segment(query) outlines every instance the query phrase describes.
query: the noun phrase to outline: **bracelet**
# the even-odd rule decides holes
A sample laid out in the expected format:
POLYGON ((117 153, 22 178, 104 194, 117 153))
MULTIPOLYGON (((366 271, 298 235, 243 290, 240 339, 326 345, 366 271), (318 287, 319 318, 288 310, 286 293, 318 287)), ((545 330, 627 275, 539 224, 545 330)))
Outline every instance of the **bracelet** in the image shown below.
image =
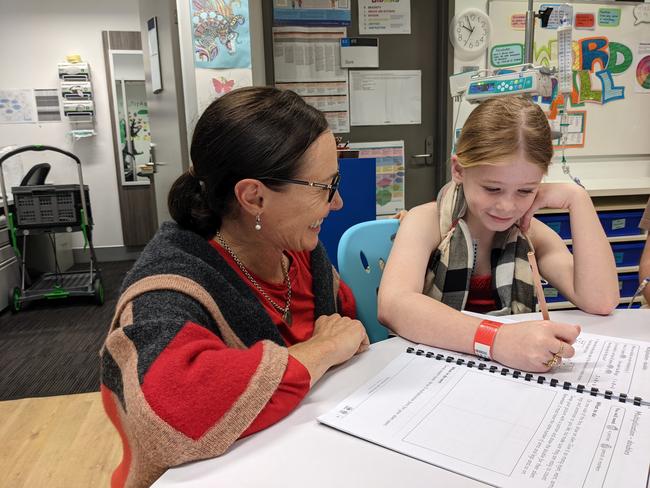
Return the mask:
POLYGON ((474 339, 474 349, 475 355, 484 359, 492 359, 491 353, 491 349, 497 334, 498 330, 503 324, 499 322, 488 320, 482 320, 480 323, 476 331, 474 339))

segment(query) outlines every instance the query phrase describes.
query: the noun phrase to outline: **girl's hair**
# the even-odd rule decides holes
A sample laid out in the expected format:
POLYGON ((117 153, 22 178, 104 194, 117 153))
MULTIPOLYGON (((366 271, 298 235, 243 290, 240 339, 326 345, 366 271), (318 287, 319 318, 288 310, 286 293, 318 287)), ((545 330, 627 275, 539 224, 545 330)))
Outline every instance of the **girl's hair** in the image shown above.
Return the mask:
MULTIPOLYGON (((171 216, 178 224, 207 238, 213 236, 220 227, 223 217, 234 210, 234 188, 237 182, 246 178, 295 178, 302 163, 301 158, 309 146, 329 128, 324 115, 292 91, 284 91, 271 87, 249 87, 235 90, 212 102, 202 114, 195 127, 190 150, 192 167, 175 181, 168 195, 168 205, 171 216)), ((267 182, 266 186, 278 188, 285 184, 267 182)))
POLYGON ((487 100, 473 110, 462 129, 457 145, 456 155, 461 166, 465 168, 485 164, 494 164, 503 159, 521 151, 529 161, 537 165, 546 173, 553 154, 550 125, 542 109, 530 99, 518 96, 506 96, 487 100))

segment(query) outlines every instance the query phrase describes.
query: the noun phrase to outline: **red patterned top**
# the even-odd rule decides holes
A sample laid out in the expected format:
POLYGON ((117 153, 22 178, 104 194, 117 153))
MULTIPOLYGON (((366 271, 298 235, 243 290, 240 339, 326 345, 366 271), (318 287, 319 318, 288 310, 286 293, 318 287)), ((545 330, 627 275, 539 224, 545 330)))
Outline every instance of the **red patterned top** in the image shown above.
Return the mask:
MULTIPOLYGON (((286 252, 291 261, 289 269, 292 290, 291 305, 292 323, 289 327, 282 319, 282 315, 250 282, 227 251, 220 246, 214 239, 209 242, 239 275, 243 281, 249 285, 278 329, 287 346, 303 342, 311 338, 313 334, 315 318, 314 313, 314 296, 312 288, 312 278, 309 251, 296 252, 292 251, 286 252)), ((268 295, 279 305, 285 306, 287 294, 287 286, 283 283, 270 283, 251 273, 253 277, 268 295)), ((339 313, 344 316, 356 318, 356 313, 354 297, 351 290, 342 280, 339 287, 338 299, 341 306, 339 313)))
POLYGON ((470 286, 466 304, 465 310, 480 313, 486 313, 495 309, 496 304, 493 296, 492 287, 492 275, 484 275, 482 276, 472 276, 470 279, 470 286))

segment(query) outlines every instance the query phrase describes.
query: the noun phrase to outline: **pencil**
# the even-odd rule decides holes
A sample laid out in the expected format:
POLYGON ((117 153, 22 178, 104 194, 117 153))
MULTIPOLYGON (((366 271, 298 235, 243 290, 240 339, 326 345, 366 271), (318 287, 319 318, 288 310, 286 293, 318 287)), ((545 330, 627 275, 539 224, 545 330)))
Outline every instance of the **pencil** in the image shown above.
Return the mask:
POLYGON ((530 265, 532 269, 535 289, 543 319, 546 320, 550 320, 547 305, 545 298, 540 276, 536 260, 534 251, 530 251, 527 255, 530 265))

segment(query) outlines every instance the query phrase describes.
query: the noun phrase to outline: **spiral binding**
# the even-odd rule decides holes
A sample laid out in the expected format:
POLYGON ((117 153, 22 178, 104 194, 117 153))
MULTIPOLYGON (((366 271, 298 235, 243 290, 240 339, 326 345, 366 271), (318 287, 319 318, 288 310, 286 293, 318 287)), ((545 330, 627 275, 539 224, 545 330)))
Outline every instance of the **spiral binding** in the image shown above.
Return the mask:
POLYGON ((570 382, 561 382, 555 378, 550 379, 548 382, 545 376, 526 373, 516 370, 511 370, 505 367, 500 367, 494 364, 490 364, 481 360, 474 361, 443 354, 414 348, 409 346, 405 352, 444 361, 448 363, 453 363, 471 368, 475 367, 479 370, 483 370, 493 373, 498 373, 503 376, 510 376, 514 378, 519 378, 529 382, 535 382, 539 384, 547 384, 552 387, 561 388, 564 390, 572 390, 581 394, 588 394, 592 396, 599 396, 609 400, 612 399, 621 403, 631 403, 636 406, 650 405, 650 402, 645 401, 640 397, 629 397, 624 393, 618 393, 616 394, 609 390, 601 391, 597 387, 588 388, 584 385, 580 384, 574 385, 570 382))

